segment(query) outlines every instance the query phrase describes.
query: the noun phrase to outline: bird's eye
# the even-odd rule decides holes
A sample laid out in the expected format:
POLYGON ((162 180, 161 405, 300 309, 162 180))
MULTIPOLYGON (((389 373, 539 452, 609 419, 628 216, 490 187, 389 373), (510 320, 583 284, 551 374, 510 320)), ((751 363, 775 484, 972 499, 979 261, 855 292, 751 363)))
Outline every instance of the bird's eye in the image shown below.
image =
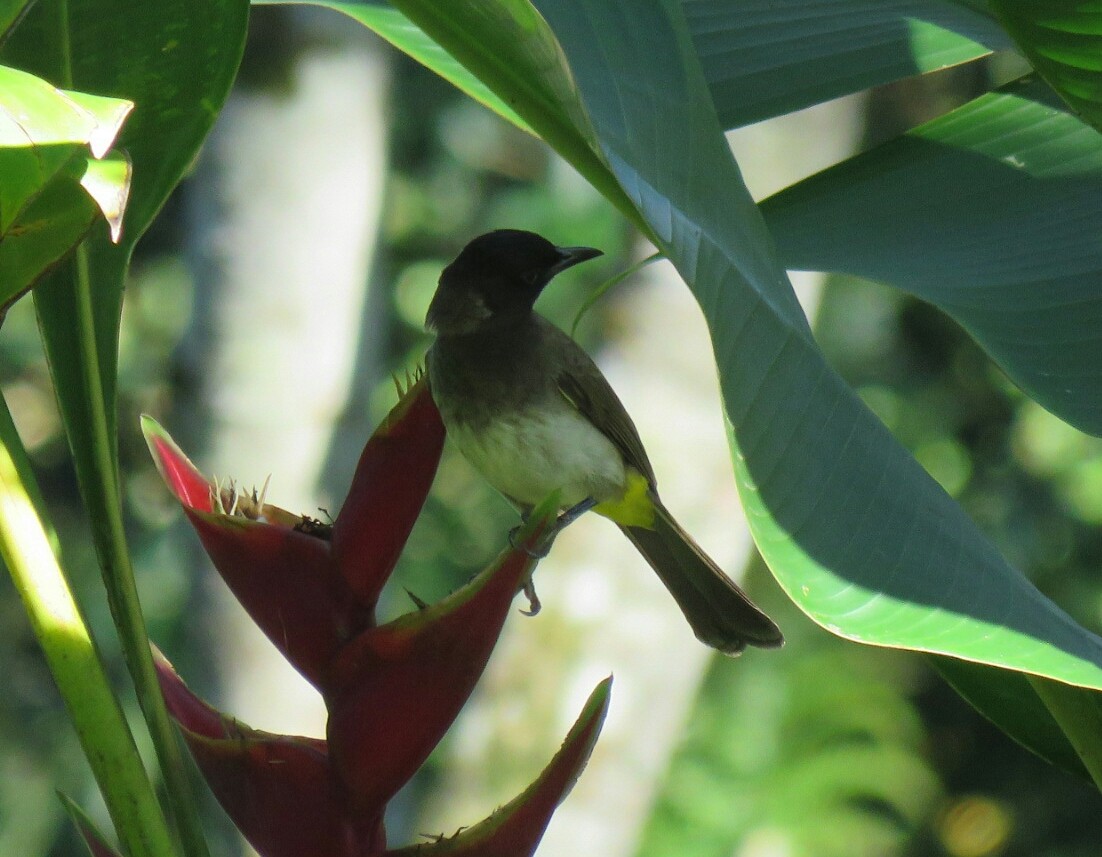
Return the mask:
POLYGON ((521 273, 521 280, 527 285, 531 287, 537 287, 540 283, 543 272, 537 269, 521 273))

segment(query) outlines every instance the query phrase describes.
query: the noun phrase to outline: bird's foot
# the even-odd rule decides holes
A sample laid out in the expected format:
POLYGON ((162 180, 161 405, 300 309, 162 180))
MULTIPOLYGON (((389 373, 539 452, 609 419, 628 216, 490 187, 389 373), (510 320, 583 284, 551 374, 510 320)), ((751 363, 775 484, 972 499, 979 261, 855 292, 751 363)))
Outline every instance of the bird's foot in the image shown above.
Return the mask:
POLYGON ((530 545, 520 542, 519 537, 523 524, 510 529, 508 537, 510 546, 515 550, 520 550, 527 554, 530 558, 538 560, 547 557, 557 529, 553 527, 550 534, 545 534, 534 544, 530 545))
POLYGON ((557 518, 554 527, 556 533, 560 531, 597 505, 597 500, 592 497, 588 497, 578 503, 564 510, 557 518))
POLYGON ((537 615, 540 611, 542 607, 540 600, 536 592, 532 576, 530 575, 526 580, 520 590, 528 600, 529 604, 528 609, 521 609, 521 613, 529 617, 537 615))
POLYGON ((592 496, 564 510, 540 537, 534 545, 518 544, 518 538, 521 531, 528 518, 527 514, 522 514, 522 524, 510 530, 509 535, 510 546, 515 550, 522 550, 534 559, 542 559, 547 556, 554 541, 559 533, 583 514, 597 505, 597 501, 592 496))

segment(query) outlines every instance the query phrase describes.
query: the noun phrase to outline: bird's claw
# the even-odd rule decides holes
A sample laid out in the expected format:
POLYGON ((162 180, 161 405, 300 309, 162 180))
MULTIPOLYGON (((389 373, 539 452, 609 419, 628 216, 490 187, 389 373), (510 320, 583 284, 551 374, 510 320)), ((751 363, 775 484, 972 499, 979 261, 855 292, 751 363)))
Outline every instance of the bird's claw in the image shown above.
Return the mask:
POLYGON ((521 591, 527 599, 529 603, 528 609, 521 609, 521 613, 530 617, 537 615, 540 611, 542 607, 540 600, 536 592, 533 579, 530 575, 522 587, 521 591))

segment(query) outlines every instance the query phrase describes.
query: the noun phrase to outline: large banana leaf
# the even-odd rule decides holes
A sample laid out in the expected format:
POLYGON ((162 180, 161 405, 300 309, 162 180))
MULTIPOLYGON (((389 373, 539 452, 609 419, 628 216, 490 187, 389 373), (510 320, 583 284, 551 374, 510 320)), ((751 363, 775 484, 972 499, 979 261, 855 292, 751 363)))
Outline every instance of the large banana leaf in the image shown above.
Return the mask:
POLYGON ((946 0, 773 0, 769 2, 732 2, 728 0, 682 0, 683 11, 722 125, 729 128, 772 117, 898 79, 955 65, 1010 46, 1010 39, 987 12, 946 0))
POLYGON ((1067 421, 1088 432, 1102 435, 1102 244, 1088 237, 1102 233, 1102 136, 1071 113, 1045 84, 1024 81, 987 95, 879 147, 818 174, 764 201, 761 206, 787 268, 846 272, 895 285, 942 308, 960 322, 1029 395, 1067 421))
MULTIPOLYGON (((598 150, 658 242, 697 296, 711 329, 734 446, 736 473, 755 539, 780 582, 803 611, 835 633, 867 643, 932 652, 1088 687, 1102 687, 1102 642, 1078 626, 1004 561, 957 506, 894 440, 822 358, 723 139, 680 7, 672 3, 635 4, 631 9, 592 0, 544 0, 537 5, 562 46, 568 68, 549 64, 546 50, 530 56, 511 42, 508 55, 517 75, 539 81, 572 76, 596 136, 598 150)), ((450 30, 435 32, 454 56, 503 51, 499 18, 517 13, 517 20, 529 20, 523 3, 459 2, 449 5, 450 30)), ((419 3, 394 4, 426 31, 434 30, 432 12, 419 3)), ((525 90, 498 89, 497 94, 526 116, 525 90)), ((996 697, 1010 699, 1030 688, 1014 680, 996 697)), ((1001 673, 987 669, 984 677, 998 686, 1001 673)), ((591 141, 590 128, 582 127, 576 137, 591 141)))
POLYGON ((1081 0, 989 0, 990 5, 1019 47, 1037 70, 1085 120, 1096 128, 1102 129, 1102 11, 1100 4, 1081 0))
MULTIPOLYGON (((986 10, 950 0, 779 0, 749 3, 724 0, 681 0, 712 97, 724 128, 736 127, 905 77, 959 64, 1011 46, 1012 41, 986 10)), ((517 112, 518 101, 501 97, 501 90, 478 64, 458 61, 401 10, 381 0, 256 0, 276 4, 303 2, 335 9, 355 19, 475 99, 525 130, 533 130, 517 112)), ((503 69, 511 69, 508 50, 487 51, 488 58, 503 69)), ((497 47, 513 49, 514 43, 502 40, 497 47)), ((414 11, 411 16, 432 25, 414 11)))
POLYGON ((735 449, 736 473, 752 529, 762 553, 793 600, 815 620, 834 632, 860 641, 945 654, 1094 687, 1102 687, 1102 641, 1079 627, 1004 562, 957 506, 893 439, 822 359, 707 103, 703 78, 676 7, 656 4, 627 13, 599 2, 543 2, 539 5, 561 41, 608 162, 698 299, 710 325, 735 449))

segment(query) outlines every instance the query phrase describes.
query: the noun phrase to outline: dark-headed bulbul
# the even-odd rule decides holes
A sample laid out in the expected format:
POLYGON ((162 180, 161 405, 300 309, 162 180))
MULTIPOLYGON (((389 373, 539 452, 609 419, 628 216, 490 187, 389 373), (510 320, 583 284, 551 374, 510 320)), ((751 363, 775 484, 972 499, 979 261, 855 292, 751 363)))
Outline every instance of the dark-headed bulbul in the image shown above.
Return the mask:
POLYGON ((776 624, 737 587, 676 522, 659 498, 655 476, 635 425, 598 367, 571 338, 533 310, 537 296, 557 273, 602 254, 591 247, 559 247, 535 233, 501 229, 473 239, 443 271, 425 323, 436 337, 427 357, 429 384, 450 438, 485 479, 525 514, 556 490, 563 504, 558 527, 590 509, 617 523, 662 580, 702 642, 733 655, 750 645, 769 648, 782 645, 783 637, 776 624))

